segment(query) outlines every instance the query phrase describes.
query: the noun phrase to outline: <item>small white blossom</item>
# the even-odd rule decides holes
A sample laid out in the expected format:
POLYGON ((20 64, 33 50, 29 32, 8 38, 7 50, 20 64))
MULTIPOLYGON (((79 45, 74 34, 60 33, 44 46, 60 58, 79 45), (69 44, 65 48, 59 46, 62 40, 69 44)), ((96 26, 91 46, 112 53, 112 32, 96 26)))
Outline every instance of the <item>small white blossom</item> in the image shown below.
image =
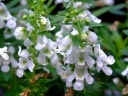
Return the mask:
POLYGON ((35 65, 32 60, 29 60, 29 55, 28 51, 24 49, 24 50, 21 51, 21 47, 19 47, 19 50, 18 55, 20 56, 18 66, 19 68, 25 70, 27 68, 31 71, 29 72, 33 72, 33 70, 35 66, 35 65))
POLYGON ((25 40, 27 37, 27 35, 26 35, 24 27, 17 27, 14 33, 14 34, 16 38, 16 39, 21 40, 25 40))
POLYGON ((10 66, 9 65, 5 65, 5 64, 1 66, 1 71, 5 73, 9 72, 10 68, 10 66))
POLYGON ((4 48, 0 48, 0 55, 4 58, 2 59, 8 60, 9 58, 8 54, 7 53, 7 47, 2 47, 4 48))
POLYGON ((16 20, 12 19, 8 19, 7 21, 7 25, 9 28, 13 28, 16 27, 16 20))
POLYGON ((108 6, 114 5, 114 0, 102 0, 105 5, 110 5, 108 6))
POLYGON ((19 78, 22 77, 23 77, 24 71, 23 69, 17 69, 16 74, 19 78))
POLYGON ((121 73, 123 77, 124 76, 128 76, 128 65, 125 70, 121 73))
POLYGON ((93 32, 88 32, 87 41, 88 44, 92 45, 97 43, 97 39, 98 39, 97 35, 93 32))
POLYGON ((50 30, 51 31, 55 29, 55 26, 51 27, 51 25, 49 19, 42 16, 41 15, 39 22, 38 23, 40 24, 38 24, 42 29, 46 30, 50 30))

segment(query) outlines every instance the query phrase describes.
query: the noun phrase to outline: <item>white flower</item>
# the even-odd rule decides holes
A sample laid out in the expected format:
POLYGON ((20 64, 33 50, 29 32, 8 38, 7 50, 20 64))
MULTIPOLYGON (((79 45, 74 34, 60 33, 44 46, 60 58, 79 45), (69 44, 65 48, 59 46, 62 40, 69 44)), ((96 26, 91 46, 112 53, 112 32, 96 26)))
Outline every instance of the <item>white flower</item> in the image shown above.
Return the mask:
POLYGON ((25 40, 27 37, 27 35, 26 35, 24 27, 17 27, 14 33, 14 34, 16 38, 16 39, 21 40, 25 40))
POLYGON ((9 28, 13 28, 16 27, 16 20, 12 19, 8 19, 7 21, 7 25, 9 28))
MULTIPOLYGON (((73 48, 71 39, 67 34, 67 36, 61 39, 58 46, 58 49, 60 53, 62 52, 63 52, 67 55, 70 55, 72 51, 73 48), (65 51, 66 51, 66 52, 65 53, 65 51)), ((62 54, 63 54, 64 53, 62 53, 62 54)))
POLYGON ((128 76, 128 65, 125 70, 121 73, 123 77, 124 76, 128 76))
POLYGON ((74 89, 78 91, 79 91, 83 90, 84 86, 84 85, 83 81, 80 80, 76 80, 76 81, 73 86, 74 86, 74 89))
POLYGON ((128 62, 128 57, 124 58, 124 61, 127 62, 128 62))
POLYGON ((51 25, 49 19, 42 16, 41 15, 39 22, 37 23, 39 23, 41 28, 46 30, 50 30, 51 31, 55 29, 55 26, 51 27, 51 25))
MULTIPOLYGON (((70 76, 68 76, 67 80, 66 80, 66 83, 71 84, 71 82, 76 78, 76 82, 74 84, 74 88, 79 91, 82 90, 84 88, 84 83, 83 83, 84 82, 84 78, 88 84, 92 84, 94 82, 94 80, 89 73, 88 73, 87 68, 85 66, 79 69, 79 68, 75 68, 74 72, 70 76), (79 89, 80 88, 80 89, 79 89)), ((70 87, 70 86, 67 86, 67 87, 70 87)), ((72 85, 71 85, 72 86, 72 85)))
POLYGON ((88 16, 91 20, 92 21, 97 23, 101 23, 101 20, 96 17, 93 15, 92 15, 90 11, 86 10, 86 12, 88 15, 88 16))
POLYGON ((0 48, 0 55, 4 58, 2 59, 8 60, 9 58, 8 54, 6 53, 7 51, 7 47, 2 47, 4 48, 0 48))
POLYGON ((22 77, 23 77, 24 72, 25 71, 21 69, 17 69, 16 74, 19 78, 22 77))
POLYGON ((18 55, 20 56, 19 61, 19 63, 18 64, 20 69, 24 69, 28 68, 32 73, 35 66, 36 65, 32 62, 34 61, 29 60, 28 56, 29 58, 29 54, 27 50, 22 50, 21 52, 21 47, 19 47, 19 50, 18 55))
POLYGON ((27 0, 20 0, 20 4, 24 6, 28 5, 27 4, 27 0))
POLYGON ((107 67, 108 64, 111 65, 115 62, 115 60, 113 56, 108 56, 107 58, 107 55, 100 49, 100 45, 98 44, 96 44, 94 49, 94 53, 97 59, 96 63, 97 61, 97 69, 99 72, 102 68, 103 72, 107 75, 111 75, 112 73, 112 69, 109 67, 107 67))
POLYGON ((98 39, 97 35, 93 32, 90 31, 86 34, 88 35, 87 38, 87 43, 92 45, 97 43, 97 39, 98 39))
POLYGON ((63 2, 63 0, 55 0, 55 4, 58 4, 63 2))
POLYGON ((5 3, 0 2, 0 15, 3 19, 7 20, 11 18, 12 18, 12 16, 9 12, 7 8, 4 4, 5 3))
POLYGON ((78 32, 74 27, 73 30, 71 33, 73 35, 77 35, 78 33, 78 32))
POLYGON ((5 65, 5 64, 1 66, 1 71, 5 73, 9 72, 10 68, 9 65, 5 65))
POLYGON ((105 4, 110 6, 114 4, 114 0, 102 0, 104 3, 105 4))
POLYGON ((3 64, 5 65, 9 65, 11 62, 12 67, 15 68, 18 66, 18 62, 16 60, 13 55, 15 51, 14 47, 13 46, 9 46, 8 53, 11 55, 8 57, 11 57, 7 60, 2 60, 3 64))
POLYGON ((74 4, 74 8, 81 7, 82 7, 82 2, 74 2, 73 6, 74 4))
POLYGON ((69 2, 69 0, 55 0, 55 4, 58 4, 64 2, 69 2))
POLYGON ((77 17, 79 19, 80 19, 84 20, 88 15, 86 11, 84 11, 84 12, 79 14, 77 17))
POLYGON ((116 78, 113 78, 113 83, 117 85, 120 83, 120 79, 118 77, 114 77, 116 78))
POLYGON ((36 50, 40 51, 39 56, 38 54, 37 61, 41 64, 43 64, 45 62, 46 58, 46 55, 48 58, 52 58, 52 57, 54 53, 55 48, 56 50, 57 44, 57 43, 52 41, 52 40, 46 38, 48 37, 44 36, 40 39, 42 40, 39 40, 35 47, 36 50))
POLYGON ((59 60, 58 56, 55 52, 51 58, 51 60, 52 64, 56 64, 60 61, 59 60))
POLYGON ((56 33, 57 38, 58 37, 61 38, 63 37, 63 33, 69 33, 71 31, 72 27, 72 25, 62 25, 61 28, 61 30, 56 33))

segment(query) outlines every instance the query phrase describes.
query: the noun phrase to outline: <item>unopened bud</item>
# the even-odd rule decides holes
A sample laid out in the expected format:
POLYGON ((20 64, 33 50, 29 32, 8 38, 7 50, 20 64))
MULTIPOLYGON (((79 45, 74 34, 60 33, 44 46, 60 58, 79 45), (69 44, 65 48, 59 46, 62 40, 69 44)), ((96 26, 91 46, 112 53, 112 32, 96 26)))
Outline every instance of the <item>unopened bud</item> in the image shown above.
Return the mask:
POLYGON ((33 3, 36 4, 38 2, 34 0, 33 3))
POLYGON ((35 9, 34 6, 31 6, 31 10, 33 11, 35 9))
POLYGON ((74 14, 78 14, 78 11, 76 10, 73 11, 74 14))
POLYGON ((82 31, 81 38, 82 41, 86 41, 87 37, 86 33, 83 33, 82 31))
POLYGON ((65 23, 68 23, 70 20, 71 19, 67 18, 65 19, 65 23))
POLYGON ((85 18, 85 20, 84 20, 87 25, 91 24, 90 23, 90 19, 89 18, 85 18))
POLYGON ((47 16, 48 15, 44 12, 41 12, 42 17, 43 16, 47 16))
POLYGON ((30 14, 30 18, 35 19, 35 14, 30 14))
POLYGON ((21 18, 25 20, 26 20, 28 16, 26 15, 25 15, 21 18))
POLYGON ((70 16, 69 12, 68 14, 67 12, 66 17, 69 18, 70 16))

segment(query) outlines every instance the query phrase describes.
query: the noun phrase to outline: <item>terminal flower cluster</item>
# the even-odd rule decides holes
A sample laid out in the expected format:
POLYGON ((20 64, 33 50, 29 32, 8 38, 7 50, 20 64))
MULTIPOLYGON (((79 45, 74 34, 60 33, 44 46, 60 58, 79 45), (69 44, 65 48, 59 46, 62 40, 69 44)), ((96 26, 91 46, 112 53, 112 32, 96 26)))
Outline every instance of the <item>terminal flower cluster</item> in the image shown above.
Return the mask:
MULTIPOLYGON (((61 28, 57 33, 56 31, 55 38, 57 39, 51 38, 53 39, 49 38, 43 33, 53 31, 55 28, 55 26, 52 26, 50 21, 45 12, 44 9, 46 9, 44 6, 40 8, 40 7, 34 9, 34 11, 29 13, 28 15, 24 15, 23 18, 25 21, 26 19, 30 22, 27 22, 24 27, 16 27, 15 32, 14 30, 14 35, 17 40, 23 40, 25 48, 23 49, 19 45, 18 57, 19 55, 19 59, 18 63, 13 57, 14 51, 10 51, 11 54, 10 59, 6 53, 7 51, 7 47, 0 49, 0 54, 5 60, 9 60, 6 63, 4 60, 1 69, 4 72, 8 72, 10 69, 8 65, 11 61, 12 65, 12 66, 17 67, 16 74, 19 78, 24 76, 26 71, 24 70, 28 70, 34 74, 36 70, 42 69, 47 72, 49 73, 50 71, 47 67, 47 66, 51 66, 55 68, 57 70, 57 74, 61 76, 62 79, 66 81, 66 86, 69 87, 73 86, 75 90, 79 90, 77 91, 83 90, 84 86, 84 83, 93 84, 94 80, 94 78, 91 74, 91 70, 102 71, 108 76, 112 74, 112 69, 107 65, 111 65, 114 64, 115 60, 113 56, 109 55, 108 57, 101 48, 100 44, 98 44, 98 37, 94 31, 90 29, 90 23, 92 22, 96 24, 102 23, 100 22, 102 21, 92 14, 91 13, 88 9, 92 5, 86 3, 80 2, 76 2, 73 0, 63 0, 59 1, 59 0, 55 2, 65 2, 69 4, 66 7, 66 9, 69 13, 64 14, 66 15, 63 21, 62 22, 61 28), (43 10, 44 12, 40 12, 37 10, 43 10), (83 11, 77 9, 79 9, 86 9, 83 11)), ((5 5, 1 2, 0 3, 0 20, 7 20, 7 26, 10 28, 14 28, 16 25, 16 19, 10 14, 5 5)), ((40 4, 44 4, 44 0, 40 0, 40 4)), ((14 49, 12 48, 12 46, 10 50, 14 49)))

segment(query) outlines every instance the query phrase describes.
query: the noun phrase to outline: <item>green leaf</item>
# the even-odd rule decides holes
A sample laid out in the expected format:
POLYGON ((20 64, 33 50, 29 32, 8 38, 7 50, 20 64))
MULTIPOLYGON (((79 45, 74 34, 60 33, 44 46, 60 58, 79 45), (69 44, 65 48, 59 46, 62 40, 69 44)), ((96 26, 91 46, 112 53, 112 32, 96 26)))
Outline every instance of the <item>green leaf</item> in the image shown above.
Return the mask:
POLYGON ((101 34, 103 39, 103 43, 102 44, 110 50, 112 51, 113 55, 117 56, 115 55, 117 55, 115 48, 116 50, 116 48, 113 42, 112 41, 111 36, 108 29, 104 27, 100 27, 99 31, 100 31, 101 34))
POLYGON ((72 36, 72 41, 75 46, 79 46, 81 44, 81 40, 79 36, 80 35, 74 35, 76 36, 72 36))
POLYGON ((7 81, 11 78, 13 74, 13 70, 11 68, 10 71, 6 73, 3 73, 3 78, 4 76, 5 81, 7 81))
POLYGON ((0 29, 0 48, 3 47, 4 47, 5 42, 4 33, 2 29, 0 29))
POLYGON ((99 16, 103 14, 111 9, 110 5, 109 7, 105 7, 97 10, 91 13, 94 14, 92 15, 99 16))
POLYGON ((84 3, 96 4, 94 3, 97 3, 93 0, 76 0, 84 3))
POLYGON ((128 56, 128 47, 127 47, 122 50, 121 51, 122 54, 128 56))
POLYGON ((55 9, 56 5, 54 5, 50 7, 48 11, 51 13, 54 9, 55 9))
POLYGON ((109 11, 109 12, 116 15, 120 15, 121 16, 126 15, 126 12, 124 12, 120 10, 113 10, 109 11))
POLYGON ((47 5, 46 3, 47 8, 50 7, 51 3, 52 5, 53 0, 48 0, 47 5))
POLYGON ((104 26, 102 24, 93 22, 90 22, 89 25, 91 27, 95 27, 104 26))
POLYGON ((5 5, 8 7, 8 9, 14 6, 19 3, 20 0, 11 0, 10 2, 5 5))
POLYGON ((11 13, 15 13, 21 10, 22 9, 24 9, 28 7, 29 6, 17 6, 19 7, 15 7, 7 10, 11 11, 9 12, 11 13))
MULTIPOLYGON (((109 11, 114 13, 114 11, 116 11, 119 13, 120 12, 122 15, 121 11, 117 11, 118 10, 119 10, 125 7, 127 5, 125 4, 117 4, 119 5, 105 7, 97 10, 91 13, 96 16, 100 16, 100 15, 104 14, 104 13, 109 11)), ((124 14, 124 13, 123 12, 123 14, 124 14)))
POLYGON ((114 10, 119 10, 125 7, 126 7, 127 4, 126 4, 122 3, 124 4, 119 4, 111 7, 113 8, 109 11, 114 10))
POLYGON ((128 30, 123 30, 123 33, 126 35, 128 35, 128 30))
POLYGON ((47 79, 43 80, 44 83, 48 83, 53 81, 55 79, 47 79))
POLYGON ((97 43, 100 44, 102 43, 103 39, 100 37, 98 37, 97 43))
POLYGON ((49 88, 45 86, 44 88, 43 86, 42 92, 46 92, 50 89, 49 88))

